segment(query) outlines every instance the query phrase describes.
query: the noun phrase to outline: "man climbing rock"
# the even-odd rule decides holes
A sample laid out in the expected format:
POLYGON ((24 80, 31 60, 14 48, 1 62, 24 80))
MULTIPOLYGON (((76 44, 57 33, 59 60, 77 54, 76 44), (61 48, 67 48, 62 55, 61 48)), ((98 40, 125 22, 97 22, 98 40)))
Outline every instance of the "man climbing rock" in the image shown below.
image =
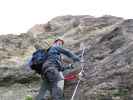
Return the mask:
POLYGON ((38 97, 37 95, 36 100, 47 100, 45 95, 48 89, 49 90, 50 90, 51 95, 52 99, 53 100, 64 100, 63 96, 64 80, 63 74, 62 71, 63 69, 61 61, 61 54, 63 54, 72 59, 74 62, 79 61, 80 61, 79 57, 67 50, 63 48, 64 41, 62 39, 58 39, 56 40, 55 40, 53 44, 48 51, 48 55, 47 60, 43 63, 42 67, 41 74, 43 80, 42 85, 39 92, 38 97))

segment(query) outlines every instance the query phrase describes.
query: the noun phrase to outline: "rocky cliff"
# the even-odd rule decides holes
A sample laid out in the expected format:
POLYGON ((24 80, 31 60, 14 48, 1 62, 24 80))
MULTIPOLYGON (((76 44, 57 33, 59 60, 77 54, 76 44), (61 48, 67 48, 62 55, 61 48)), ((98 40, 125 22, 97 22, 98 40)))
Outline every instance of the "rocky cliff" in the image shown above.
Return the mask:
MULTIPOLYGON (((81 53, 80 47, 80 43, 84 43, 86 48, 84 57, 85 61, 85 65, 84 69, 85 73, 85 81, 81 82, 75 97, 75 100, 133 100, 133 72, 132 62, 133 60, 133 43, 132 39, 133 35, 133 19, 124 19, 119 17, 109 16, 108 15, 100 17, 95 17, 87 15, 81 16, 74 16, 68 15, 66 16, 59 16, 53 19, 46 24, 36 25, 30 29, 29 29, 27 33, 24 33, 20 35, 0 35, 0 55, 1 53, 0 60, 0 100, 24 100, 25 96, 29 94, 35 96, 38 92, 40 81, 40 77, 31 72, 31 73, 27 72, 24 68, 24 63, 25 65, 26 60, 32 53, 35 49, 35 44, 38 43, 44 44, 45 40, 49 40, 49 38, 60 37, 64 38, 65 42, 65 47, 76 52, 81 53)), ((73 91, 77 81, 72 82, 65 82, 65 94, 66 100, 70 100, 73 91)), ((80 68, 80 64, 77 64, 77 67, 80 68)))

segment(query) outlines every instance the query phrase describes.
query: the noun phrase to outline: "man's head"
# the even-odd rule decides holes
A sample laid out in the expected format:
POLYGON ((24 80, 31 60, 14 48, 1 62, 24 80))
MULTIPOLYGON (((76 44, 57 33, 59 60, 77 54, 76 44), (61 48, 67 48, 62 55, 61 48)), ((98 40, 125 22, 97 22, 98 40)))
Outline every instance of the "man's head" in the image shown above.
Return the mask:
POLYGON ((65 42, 61 39, 56 39, 53 44, 57 46, 61 46, 62 47, 64 43, 65 42))

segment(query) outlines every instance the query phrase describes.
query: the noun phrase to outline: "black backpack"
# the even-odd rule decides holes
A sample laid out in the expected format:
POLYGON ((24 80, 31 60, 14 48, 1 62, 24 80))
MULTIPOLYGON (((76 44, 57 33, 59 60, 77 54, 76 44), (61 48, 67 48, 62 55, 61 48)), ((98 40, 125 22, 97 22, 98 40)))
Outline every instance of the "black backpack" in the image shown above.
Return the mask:
POLYGON ((50 49, 44 50, 46 49, 39 49, 35 51, 32 55, 32 57, 29 63, 30 66, 32 70, 34 70, 38 73, 40 74, 41 72, 43 63, 47 60, 48 54, 48 50, 50 49))

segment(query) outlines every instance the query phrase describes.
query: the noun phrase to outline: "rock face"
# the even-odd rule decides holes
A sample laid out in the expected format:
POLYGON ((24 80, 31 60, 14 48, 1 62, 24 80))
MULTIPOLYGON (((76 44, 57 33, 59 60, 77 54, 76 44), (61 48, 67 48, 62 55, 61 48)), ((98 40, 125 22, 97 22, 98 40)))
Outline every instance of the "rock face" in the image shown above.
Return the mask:
MULTIPOLYGON (((32 73, 26 72, 23 68, 27 58, 35 49, 34 45, 38 42, 44 44, 44 40, 47 40, 52 37, 59 37, 64 38, 65 42, 66 42, 65 47, 78 53, 76 54, 81 54, 80 43, 84 43, 85 47, 86 47, 84 56, 85 62, 84 70, 85 74, 85 81, 82 81, 79 86, 74 100, 133 100, 133 66, 133 34, 133 19, 128 19, 126 20, 122 18, 118 17, 110 16, 106 16, 95 18, 96 17, 86 15, 82 16, 73 16, 69 15, 67 16, 60 16, 53 19, 47 23, 42 25, 36 25, 27 32, 20 35, 6 35, 0 37, 0 55, 1 53, 0 60, 0 100, 9 100, 9 98, 13 100, 23 100, 27 94, 35 96, 38 92, 40 80, 39 76, 32 73)), ((70 100, 74 89, 78 81, 66 81, 64 93, 65 93, 66 100, 70 100)), ((79 64, 77 64, 77 67, 80 68, 79 64)))
POLYGON ((82 82, 80 88, 79 98, 76 100, 132 100, 133 98, 132 91, 133 89, 132 84, 133 86, 132 77, 133 77, 132 70, 132 59, 133 55, 132 48, 133 50, 132 44, 133 46, 132 38, 131 33, 132 35, 132 28, 131 30, 132 25, 133 24, 131 24, 133 20, 125 20, 121 25, 110 32, 102 34, 99 35, 96 39, 96 41, 94 38, 95 44, 93 41, 93 44, 90 44, 90 48, 85 52, 85 61, 89 61, 88 62, 85 66, 85 68, 84 70, 86 74, 85 79, 86 77, 86 81, 82 82), (129 36, 130 34, 130 38, 129 36))

